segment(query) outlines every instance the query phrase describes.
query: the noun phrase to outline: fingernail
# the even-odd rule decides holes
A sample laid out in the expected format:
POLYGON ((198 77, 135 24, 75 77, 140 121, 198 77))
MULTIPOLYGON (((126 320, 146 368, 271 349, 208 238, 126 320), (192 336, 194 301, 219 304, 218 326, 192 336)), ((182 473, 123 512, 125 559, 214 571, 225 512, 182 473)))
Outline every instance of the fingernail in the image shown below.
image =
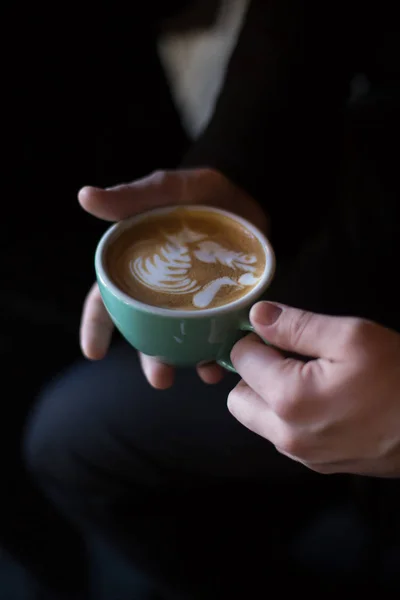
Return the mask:
POLYGON ((270 326, 275 323, 278 319, 282 312, 282 308, 276 304, 269 302, 259 302, 251 309, 250 316, 251 320, 263 326, 270 326))

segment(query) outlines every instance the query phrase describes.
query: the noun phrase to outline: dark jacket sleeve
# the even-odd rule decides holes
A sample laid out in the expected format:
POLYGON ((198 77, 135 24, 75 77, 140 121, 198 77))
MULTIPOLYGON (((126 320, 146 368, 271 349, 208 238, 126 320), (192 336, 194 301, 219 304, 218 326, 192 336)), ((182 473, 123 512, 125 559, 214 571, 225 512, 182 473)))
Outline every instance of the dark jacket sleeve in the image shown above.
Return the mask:
POLYGON ((349 82, 353 68, 349 35, 352 21, 348 1, 346 15, 341 8, 342 2, 322 2, 310 0, 252 0, 239 39, 228 66, 223 87, 216 104, 213 116, 207 128, 193 145, 183 162, 184 167, 207 166, 219 170, 257 199, 272 208, 269 198, 285 188, 281 184, 288 178, 298 176, 290 171, 304 174, 310 166, 308 158, 317 151, 319 158, 326 147, 330 153, 334 145, 331 138, 337 131, 338 116, 348 94, 349 82), (323 148, 318 147, 322 140, 323 148))

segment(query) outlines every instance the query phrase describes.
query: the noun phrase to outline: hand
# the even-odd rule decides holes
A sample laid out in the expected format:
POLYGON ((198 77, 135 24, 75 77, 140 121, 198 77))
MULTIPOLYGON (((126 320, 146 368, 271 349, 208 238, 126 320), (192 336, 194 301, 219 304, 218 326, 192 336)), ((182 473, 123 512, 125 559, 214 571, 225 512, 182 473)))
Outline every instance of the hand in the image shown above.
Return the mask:
MULTIPOLYGON (((255 223, 260 229, 267 230, 267 220, 265 214, 257 202, 217 171, 210 169, 189 170, 156 172, 140 180, 103 190, 91 187, 85 187, 80 190, 78 197, 80 203, 85 210, 98 218, 111 221, 118 221, 153 208, 177 204, 205 204, 223 208, 242 216, 255 223)), ((108 350, 113 329, 113 325, 103 304, 98 287, 95 283, 86 299, 83 310, 80 335, 82 351, 87 358, 94 360, 103 358, 108 350)), ((173 385, 174 369, 148 356, 140 355, 143 372, 151 385, 159 389, 165 389, 173 385)), ((202 380, 207 383, 216 383, 223 377, 223 369, 215 364, 198 366, 197 371, 202 380)))
POLYGON ((229 395, 228 406, 232 414, 246 427, 272 442, 280 452, 320 473, 349 473, 383 477, 400 477, 400 335, 379 325, 361 319, 324 316, 266 302, 261 302, 253 306, 250 317, 258 335, 283 350, 299 356, 315 357, 309 361, 286 358, 277 350, 267 346, 254 333, 239 341, 232 350, 232 362, 243 379, 229 395))

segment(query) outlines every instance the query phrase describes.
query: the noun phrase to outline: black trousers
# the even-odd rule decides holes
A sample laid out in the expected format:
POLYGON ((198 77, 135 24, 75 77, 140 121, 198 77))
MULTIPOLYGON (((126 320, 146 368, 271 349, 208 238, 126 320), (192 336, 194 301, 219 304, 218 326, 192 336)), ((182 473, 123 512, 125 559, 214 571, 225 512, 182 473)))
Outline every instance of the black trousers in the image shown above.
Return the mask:
MULTIPOLYGON (((254 597, 279 580, 280 588, 307 581, 309 591, 323 572, 323 589, 347 580, 344 574, 335 572, 335 557, 327 557, 326 572, 312 565, 300 567, 295 555, 296 540, 314 517, 340 503, 352 503, 368 531, 361 549, 362 559, 346 566, 353 583, 370 585, 372 576, 379 584, 385 544, 393 544, 394 523, 382 528, 376 496, 367 493, 370 484, 367 479, 354 486, 354 478, 318 476, 277 453, 269 442, 249 432, 228 414, 225 398, 238 379, 229 374, 218 386, 206 387, 191 370, 179 371, 174 388, 161 392, 152 390, 141 375, 134 350, 117 341, 102 363, 78 362, 44 389, 29 426, 25 443, 25 453, 28 465, 50 498, 88 535, 96 532, 150 579, 150 588, 166 598, 254 597)), ((319 230, 294 255, 278 256, 278 273, 266 297, 300 307, 328 313, 361 315, 400 329, 398 302, 393 274, 393 260, 399 229, 399 190, 391 155, 388 149, 384 123, 366 120, 363 110, 346 135, 342 157, 342 176, 325 183, 326 196, 332 203, 319 230)), ((389 514, 396 485, 392 486, 383 503, 385 515, 389 514)), ((322 557, 332 541, 327 535, 320 540, 317 553, 322 557)), ((334 555, 341 556, 352 541, 345 536, 334 555)))

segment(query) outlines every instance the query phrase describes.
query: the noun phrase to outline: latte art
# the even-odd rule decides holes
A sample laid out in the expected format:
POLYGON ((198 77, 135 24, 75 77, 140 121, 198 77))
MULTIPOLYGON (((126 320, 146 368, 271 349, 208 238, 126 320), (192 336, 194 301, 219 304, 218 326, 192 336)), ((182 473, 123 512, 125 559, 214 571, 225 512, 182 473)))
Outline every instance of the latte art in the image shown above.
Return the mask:
POLYGON ((111 248, 109 262, 116 284, 133 297, 143 302, 165 307, 190 310, 204 309, 228 303, 246 294, 258 283, 265 267, 265 257, 258 239, 233 220, 213 212, 177 209, 167 214, 150 218, 143 223, 139 223, 119 238, 111 248))
MULTIPOLYGON (((140 255, 130 262, 130 269, 133 277, 154 291, 171 294, 187 294, 191 292, 193 305, 197 308, 206 308, 210 305, 221 288, 225 285, 237 286, 254 285, 259 280, 251 274, 256 270, 253 265, 257 260, 255 255, 248 256, 225 248, 216 242, 205 239, 207 237, 185 227, 175 235, 165 235, 165 244, 160 247, 158 252, 146 257, 140 254, 140 244, 132 247, 132 253, 140 255), (218 262, 235 270, 240 269, 251 273, 234 279, 229 277, 221 277, 211 280, 202 288, 198 281, 193 278, 193 258, 208 264, 214 264, 218 262)), ((156 240, 151 240, 150 245, 156 245, 156 240)), ((145 247, 142 251, 145 255, 145 247)))
POLYGON ((176 235, 169 236, 165 234, 165 244, 159 248, 158 253, 152 253, 154 254, 146 257, 146 246, 157 247, 157 240, 150 240, 144 245, 143 252, 141 256, 140 242, 137 246, 132 246, 132 252, 134 255, 139 254, 138 258, 133 259, 130 263, 130 267, 132 276, 148 287, 162 292, 180 294, 197 291, 200 288, 195 280, 190 279, 190 271, 192 266, 192 262, 188 244, 202 238, 200 235, 185 228, 176 235))

